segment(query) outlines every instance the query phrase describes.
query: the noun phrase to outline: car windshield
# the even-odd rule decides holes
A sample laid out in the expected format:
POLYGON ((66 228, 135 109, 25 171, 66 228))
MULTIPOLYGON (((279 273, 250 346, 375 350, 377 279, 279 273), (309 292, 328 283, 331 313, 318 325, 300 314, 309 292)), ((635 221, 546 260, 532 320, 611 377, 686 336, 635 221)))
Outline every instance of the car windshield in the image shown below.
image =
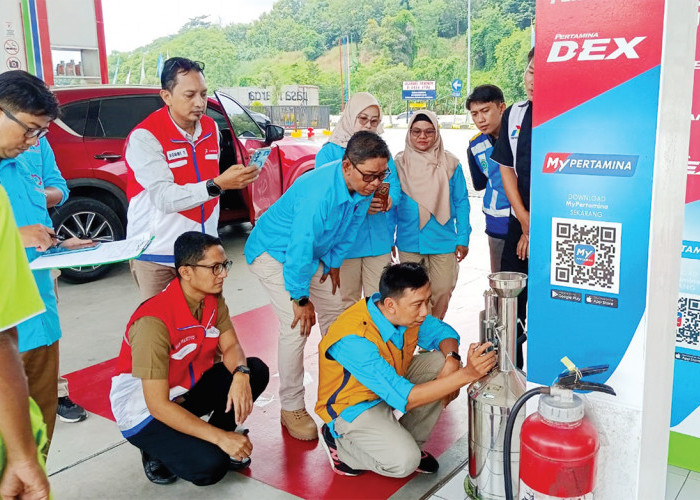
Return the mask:
POLYGON ((227 114, 233 128, 236 136, 242 139, 248 138, 265 139, 264 133, 256 123, 237 102, 227 95, 222 93, 217 92, 216 95, 227 114))

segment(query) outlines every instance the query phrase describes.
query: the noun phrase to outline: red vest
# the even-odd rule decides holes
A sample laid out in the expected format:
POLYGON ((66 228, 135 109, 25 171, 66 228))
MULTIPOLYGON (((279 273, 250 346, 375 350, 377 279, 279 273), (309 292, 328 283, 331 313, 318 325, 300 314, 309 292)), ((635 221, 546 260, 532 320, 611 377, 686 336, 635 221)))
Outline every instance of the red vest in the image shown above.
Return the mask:
POLYGON ((162 292, 141 304, 132 316, 128 323, 118 359, 116 375, 132 372, 132 352, 128 338, 129 330, 135 321, 146 316, 156 317, 165 323, 170 335, 169 388, 182 387, 188 390, 199 380, 204 372, 213 366, 220 333, 215 327, 218 313, 218 299, 212 295, 207 295, 204 300, 204 305, 201 322, 196 320, 191 314, 178 278, 175 278, 162 292))
MULTIPOLYGON (((138 125, 133 130, 144 129, 150 132, 161 144, 165 158, 169 165, 176 184, 183 185, 211 179, 219 175, 218 152, 218 142, 216 125, 213 119, 205 115, 201 117, 200 121, 202 129, 200 136, 193 147, 183 136, 169 115, 168 107, 164 107, 152 113, 138 125)), ((193 221, 204 224, 211 214, 218 202, 218 198, 212 198, 201 205, 178 213, 193 221)), ((127 171, 127 198, 129 202, 145 189, 138 183, 131 167, 126 161, 127 171)), ((125 152, 128 139, 125 143, 125 152)))

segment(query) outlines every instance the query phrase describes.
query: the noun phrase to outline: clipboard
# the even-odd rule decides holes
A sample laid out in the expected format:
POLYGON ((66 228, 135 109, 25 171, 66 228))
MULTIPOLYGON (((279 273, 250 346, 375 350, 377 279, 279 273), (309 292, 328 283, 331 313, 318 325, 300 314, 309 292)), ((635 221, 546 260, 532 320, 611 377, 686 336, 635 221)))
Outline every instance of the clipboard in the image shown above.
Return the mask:
POLYGON ((95 247, 46 253, 33 260, 30 264, 30 269, 35 270, 69 268, 109 264, 131 260, 137 258, 147 249, 154 237, 149 234, 143 234, 124 240, 101 243, 95 247))

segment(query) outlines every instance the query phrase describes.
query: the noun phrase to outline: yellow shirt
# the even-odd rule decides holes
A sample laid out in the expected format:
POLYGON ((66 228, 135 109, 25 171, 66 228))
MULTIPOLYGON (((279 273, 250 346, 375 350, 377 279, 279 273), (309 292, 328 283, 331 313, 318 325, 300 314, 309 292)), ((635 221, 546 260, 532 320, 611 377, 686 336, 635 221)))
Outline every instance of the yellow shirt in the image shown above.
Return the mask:
POLYGON ((34 316, 42 313, 45 309, 33 276, 30 270, 25 251, 15 221, 10 203, 4 188, 0 187, 0 274, 3 284, 0 294, 0 332, 9 329, 34 316))

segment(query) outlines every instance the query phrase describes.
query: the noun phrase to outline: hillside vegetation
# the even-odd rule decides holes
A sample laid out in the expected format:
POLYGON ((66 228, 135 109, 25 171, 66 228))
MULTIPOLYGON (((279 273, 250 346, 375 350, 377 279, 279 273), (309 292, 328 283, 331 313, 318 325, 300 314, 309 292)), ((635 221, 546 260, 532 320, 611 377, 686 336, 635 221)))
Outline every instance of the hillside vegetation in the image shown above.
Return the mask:
MULTIPOLYGON (((253 23, 222 26, 210 23, 203 16, 191 19, 175 34, 157 39, 148 45, 129 52, 114 52, 109 55, 110 82, 119 60, 117 83, 124 83, 130 72, 130 84, 139 84, 143 60, 145 76, 143 84, 159 84, 156 67, 158 56, 181 56, 205 62, 207 82, 211 89, 235 86, 268 86, 277 88, 289 84, 319 85, 320 104, 329 105, 332 113, 339 113, 342 97, 338 40, 346 35, 350 41, 350 92, 370 91, 379 99, 386 113, 397 113, 405 109, 401 97, 401 82, 405 80, 437 80, 438 97, 433 107, 440 113, 452 113, 454 100, 450 97, 450 83, 455 77, 467 82, 467 0, 281 0, 253 23)), ((509 103, 524 96, 522 75, 531 40, 530 24, 534 15, 535 0, 472 0, 472 86, 492 82, 502 88, 509 103)), ((461 110, 468 91, 465 87, 457 108, 461 110)), ((222 3, 222 8, 235 8, 232 3, 222 3)))

